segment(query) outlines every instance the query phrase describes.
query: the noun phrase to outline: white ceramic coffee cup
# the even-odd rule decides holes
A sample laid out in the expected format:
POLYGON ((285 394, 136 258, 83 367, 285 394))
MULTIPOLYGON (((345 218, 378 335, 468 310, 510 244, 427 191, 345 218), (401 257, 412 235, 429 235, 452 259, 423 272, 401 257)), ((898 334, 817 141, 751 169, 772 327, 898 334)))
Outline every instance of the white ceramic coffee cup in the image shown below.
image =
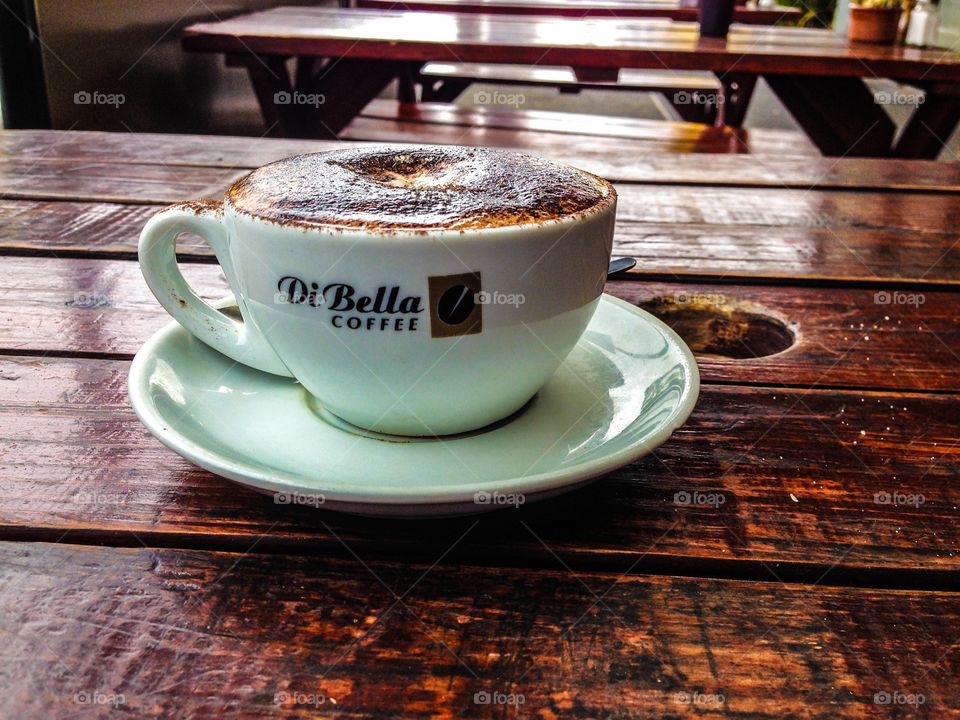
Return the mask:
POLYGON ((228 200, 181 203, 162 210, 147 223, 140 237, 139 256, 145 280, 164 308, 197 338, 236 361, 266 372, 296 378, 324 409, 360 428, 398 435, 445 435, 473 430, 497 421, 521 409, 551 376, 585 331, 603 291, 611 250, 617 200, 610 185, 606 197, 588 210, 541 222, 466 230, 383 230, 299 226, 249 214, 228 200), (188 232, 201 236, 213 250, 234 293, 242 322, 212 308, 190 289, 176 265, 176 236, 188 232))

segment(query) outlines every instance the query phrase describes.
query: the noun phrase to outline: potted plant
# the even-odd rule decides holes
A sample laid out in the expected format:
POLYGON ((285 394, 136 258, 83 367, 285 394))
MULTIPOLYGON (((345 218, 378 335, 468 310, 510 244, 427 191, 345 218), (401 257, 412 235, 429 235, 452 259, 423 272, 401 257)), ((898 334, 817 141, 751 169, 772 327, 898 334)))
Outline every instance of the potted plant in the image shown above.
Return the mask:
POLYGON ((852 41, 878 43, 893 43, 897 36, 902 6, 902 0, 851 0, 848 30, 848 38, 852 41))

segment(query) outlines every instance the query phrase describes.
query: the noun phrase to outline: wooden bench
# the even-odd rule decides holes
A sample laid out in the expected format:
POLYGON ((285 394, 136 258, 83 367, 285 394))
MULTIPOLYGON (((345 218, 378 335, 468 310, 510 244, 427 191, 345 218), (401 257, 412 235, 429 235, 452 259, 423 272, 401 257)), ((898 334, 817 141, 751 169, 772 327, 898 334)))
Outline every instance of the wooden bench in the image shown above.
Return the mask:
POLYGON ((425 103, 413 104, 381 99, 371 102, 341 133, 342 139, 497 146, 545 153, 572 146, 593 154, 607 155, 613 158, 627 156, 641 157, 648 153, 746 153, 777 156, 815 156, 820 154, 801 131, 716 127, 695 123, 662 121, 521 109, 467 108, 446 104, 425 103))
POLYGON ((717 106, 715 98, 723 91, 720 81, 711 72, 623 69, 616 80, 586 79, 574 69, 569 67, 502 64, 428 62, 421 70, 417 79, 422 88, 421 101, 452 102, 473 84, 481 82, 499 85, 553 87, 563 93, 578 93, 585 89, 659 93, 674 108, 683 120, 713 124, 716 118, 717 106))

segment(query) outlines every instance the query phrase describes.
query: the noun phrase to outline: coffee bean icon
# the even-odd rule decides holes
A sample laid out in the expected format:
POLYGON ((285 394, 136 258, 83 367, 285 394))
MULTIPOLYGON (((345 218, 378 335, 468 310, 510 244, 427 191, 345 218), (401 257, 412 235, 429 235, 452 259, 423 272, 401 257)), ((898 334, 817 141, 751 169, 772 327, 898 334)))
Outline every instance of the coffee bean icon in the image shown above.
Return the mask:
POLYGON ((437 309, 438 316, 441 321, 449 325, 459 325, 465 322, 473 311, 475 306, 475 299, 474 294, 466 285, 455 285, 444 292, 439 299, 437 309))
POLYGON ((433 276, 428 278, 430 304, 431 336, 435 338, 450 337, 479 333, 482 329, 482 305, 476 302, 476 295, 481 292, 481 280, 480 273, 464 273, 450 276, 433 276))

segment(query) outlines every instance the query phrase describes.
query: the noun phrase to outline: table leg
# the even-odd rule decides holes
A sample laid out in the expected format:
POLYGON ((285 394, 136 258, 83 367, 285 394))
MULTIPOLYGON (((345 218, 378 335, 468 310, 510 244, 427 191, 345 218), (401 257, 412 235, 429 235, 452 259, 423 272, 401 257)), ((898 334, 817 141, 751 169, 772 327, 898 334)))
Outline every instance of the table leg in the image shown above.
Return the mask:
POLYGON ((306 86, 314 75, 318 64, 322 61, 322 58, 310 57, 298 57, 296 61, 294 80, 294 87, 301 88, 306 86))
POLYGON ((758 76, 754 74, 736 73, 716 73, 722 87, 723 103, 720 107, 717 123, 719 125, 737 128, 741 127, 756 85, 758 76))
POLYGON ((245 56, 227 55, 226 64, 231 67, 246 67, 266 126, 266 136, 279 137, 289 136, 289 129, 292 124, 289 106, 276 102, 281 93, 290 93, 292 89, 284 58, 276 56, 245 56))
POLYGON ((891 119, 875 101, 873 95, 860 78, 778 75, 764 75, 766 80, 794 118, 823 153, 829 156, 887 156, 891 155, 895 128, 891 119))
POLYGON ((417 97, 416 86, 419 74, 420 63, 410 63, 405 65, 403 70, 398 77, 398 83, 397 92, 398 100, 402 103, 417 103, 417 97))
POLYGON ((228 55, 228 65, 246 67, 258 99, 263 116, 270 130, 268 134, 278 136, 335 139, 340 131, 374 98, 395 78, 404 76, 408 68, 406 63, 348 58, 300 58, 298 62, 295 82, 291 81, 286 65, 286 57, 249 55, 228 55))
POLYGON ((439 80, 432 80, 420 78, 421 90, 421 100, 424 102, 437 102, 450 103, 457 99, 473 82, 471 79, 461 78, 450 78, 439 80))
POLYGON ((919 159, 935 159, 948 141, 960 119, 960 98, 952 88, 928 87, 923 102, 916 109, 902 132, 894 150, 896 157, 919 159))
MULTIPOLYGON (((669 90, 660 93, 679 115, 683 121, 703 124, 714 125, 716 121, 717 113, 717 108, 715 104, 684 102, 677 100, 678 91, 669 90)), ((685 93, 686 97, 693 93, 685 93)))

